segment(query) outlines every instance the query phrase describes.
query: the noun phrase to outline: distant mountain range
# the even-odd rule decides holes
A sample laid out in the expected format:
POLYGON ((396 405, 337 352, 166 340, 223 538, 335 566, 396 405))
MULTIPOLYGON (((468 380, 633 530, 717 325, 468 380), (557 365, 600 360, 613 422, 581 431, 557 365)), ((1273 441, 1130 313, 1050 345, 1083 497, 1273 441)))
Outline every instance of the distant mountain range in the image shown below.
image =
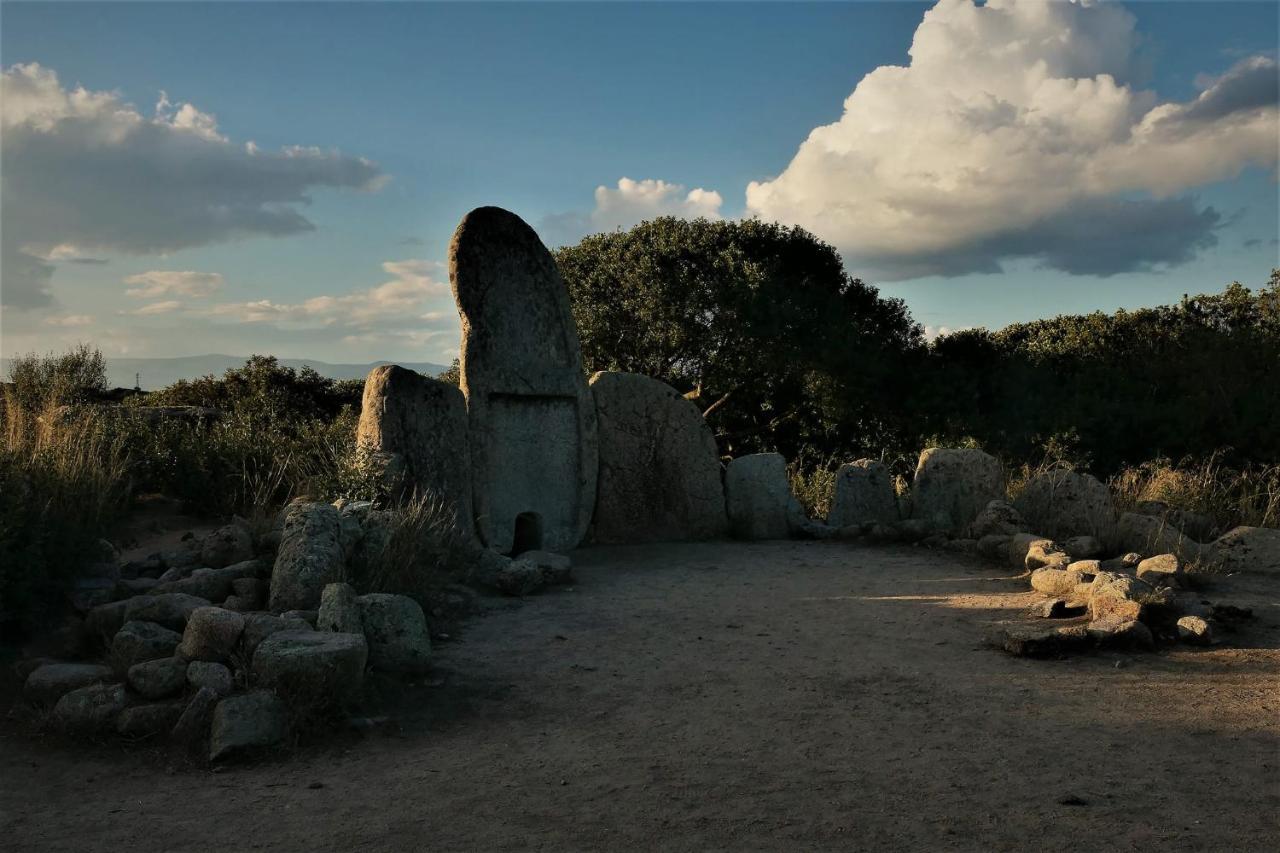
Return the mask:
MULTIPOLYGON (((188 380, 211 374, 220 377, 227 369, 242 366, 248 357, 217 354, 171 358, 107 358, 107 386, 131 388, 135 386, 135 375, 142 390, 156 390, 183 379, 188 380)), ((323 376, 335 379, 364 379, 374 367, 393 362, 381 361, 364 364, 329 363, 314 359, 279 358, 279 364, 297 369, 307 365, 323 376)), ((394 362, 401 366, 434 377, 448 366, 427 362, 394 362)), ((3 380, 8 381, 10 360, 6 358, 2 360, 3 380)))

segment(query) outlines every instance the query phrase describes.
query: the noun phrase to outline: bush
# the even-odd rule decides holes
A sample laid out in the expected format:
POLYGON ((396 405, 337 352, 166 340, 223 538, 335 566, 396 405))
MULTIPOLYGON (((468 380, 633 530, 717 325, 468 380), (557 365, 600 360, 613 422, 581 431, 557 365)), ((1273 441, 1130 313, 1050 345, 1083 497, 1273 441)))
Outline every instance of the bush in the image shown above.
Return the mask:
POLYGON ((357 566, 353 583, 362 592, 385 592, 408 595, 428 609, 431 596, 446 584, 463 581, 475 556, 476 543, 459 531, 452 506, 433 495, 416 494, 402 504, 381 513, 384 537, 382 547, 371 553, 357 566))
POLYGON ((14 393, 6 393, 3 446, 0 450, 0 628, 6 632, 29 629, 45 620, 60 595, 97 556, 97 542, 126 511, 132 494, 132 478, 125 444, 95 408, 70 409, 50 404, 41 412, 25 408, 14 393))
POLYGON ((6 389, 6 405, 15 404, 27 414, 43 412, 51 406, 89 402, 101 396, 106 390, 105 361, 100 351, 84 343, 61 355, 50 353, 43 356, 33 353, 17 356, 11 361, 10 372, 11 386, 6 389))
POLYGON ((1203 461, 1185 460, 1176 466, 1165 458, 1124 469, 1111 479, 1110 484, 1117 506, 1127 510, 1144 501, 1162 501, 1172 508, 1200 513, 1210 518, 1221 531, 1242 525, 1280 528, 1280 465, 1231 468, 1221 464, 1222 454, 1215 454, 1203 461))

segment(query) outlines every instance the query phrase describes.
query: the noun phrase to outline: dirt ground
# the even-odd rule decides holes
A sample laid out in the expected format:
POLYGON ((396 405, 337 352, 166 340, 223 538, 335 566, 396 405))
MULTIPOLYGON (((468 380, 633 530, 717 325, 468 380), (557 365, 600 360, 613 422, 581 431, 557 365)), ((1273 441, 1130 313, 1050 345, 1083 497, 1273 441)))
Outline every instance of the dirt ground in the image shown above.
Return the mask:
POLYGON ((1208 595, 1250 603, 1260 617, 1228 647, 1036 661, 1012 658, 981 644, 986 627, 997 620, 1026 620, 1027 587, 987 564, 919 549, 783 542, 586 549, 575 554, 577 584, 522 601, 494 599, 450 641, 439 644, 436 675, 395 699, 391 723, 275 759, 213 771, 144 750, 29 740, 6 726, 0 746, 0 847, 7 851, 344 850, 683 850, 1264 851, 1280 847, 1280 590, 1258 579, 1225 579, 1208 595))

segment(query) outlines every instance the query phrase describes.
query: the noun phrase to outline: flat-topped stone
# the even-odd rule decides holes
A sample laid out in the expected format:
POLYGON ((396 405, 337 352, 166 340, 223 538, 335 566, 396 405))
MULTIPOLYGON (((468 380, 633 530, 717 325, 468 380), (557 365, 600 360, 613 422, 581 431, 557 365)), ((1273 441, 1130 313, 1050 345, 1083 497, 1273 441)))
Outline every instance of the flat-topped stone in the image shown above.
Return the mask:
POLYGON ((826 521, 830 527, 841 528, 854 524, 877 523, 891 524, 899 520, 897 500, 890 471, 881 461, 869 459, 861 459, 854 462, 842 465, 836 473, 833 497, 826 521))
POLYGON ((461 320, 460 376, 468 410, 476 531, 486 545, 507 554, 541 547, 555 551, 571 551, 587 532, 595 504, 597 469, 596 414, 583 372, 576 329, 571 314, 567 289, 553 258, 531 228, 516 215, 496 207, 481 207, 467 214, 456 229, 449 250, 450 277, 461 320))

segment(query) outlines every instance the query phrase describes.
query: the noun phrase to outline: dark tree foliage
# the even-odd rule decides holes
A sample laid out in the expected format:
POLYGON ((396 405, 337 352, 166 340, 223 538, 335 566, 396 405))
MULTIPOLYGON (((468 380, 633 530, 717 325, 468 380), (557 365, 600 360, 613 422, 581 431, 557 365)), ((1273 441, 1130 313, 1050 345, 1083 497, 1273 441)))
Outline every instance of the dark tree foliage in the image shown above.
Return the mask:
POLYGON ((1280 273, 1273 272, 1270 283, 1256 293, 1235 282, 1219 294, 1186 297, 1177 305, 1104 314, 1067 316, 1010 326, 1000 331, 973 330, 941 338, 930 348, 929 363, 912 401, 925 432, 953 440, 965 435, 975 437, 984 447, 1016 460, 1035 460, 1051 441, 1102 474, 1158 457, 1203 457, 1226 448, 1230 463, 1280 462, 1280 273))
POLYGON ((848 275, 836 250, 803 230, 751 220, 734 222, 658 218, 625 231, 592 236, 555 254, 569 289, 586 369, 630 371, 662 379, 701 405, 718 436, 722 452, 737 455, 758 450, 778 450, 793 458, 801 453, 874 452, 901 441, 909 425, 900 401, 903 373, 924 356, 922 332, 901 301, 880 298, 875 289, 848 275))

